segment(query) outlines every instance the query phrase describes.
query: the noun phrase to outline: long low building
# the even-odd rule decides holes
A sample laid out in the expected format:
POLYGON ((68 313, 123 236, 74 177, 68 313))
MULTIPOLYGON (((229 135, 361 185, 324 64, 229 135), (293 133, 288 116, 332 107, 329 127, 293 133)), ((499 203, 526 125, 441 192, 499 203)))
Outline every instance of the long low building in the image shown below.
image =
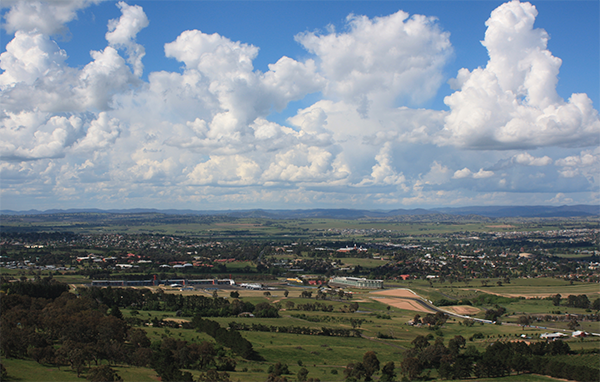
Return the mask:
POLYGON ((349 287, 359 288, 366 289, 384 289, 383 280, 375 280, 363 278, 351 277, 335 277, 329 280, 329 284, 334 286, 349 287))
POLYGON ((155 275, 154 279, 146 280, 93 280, 91 286, 99 286, 108 287, 106 286, 117 287, 141 286, 176 285, 180 286, 205 285, 236 285, 235 281, 231 279, 202 279, 196 280, 180 279, 158 280, 155 275))

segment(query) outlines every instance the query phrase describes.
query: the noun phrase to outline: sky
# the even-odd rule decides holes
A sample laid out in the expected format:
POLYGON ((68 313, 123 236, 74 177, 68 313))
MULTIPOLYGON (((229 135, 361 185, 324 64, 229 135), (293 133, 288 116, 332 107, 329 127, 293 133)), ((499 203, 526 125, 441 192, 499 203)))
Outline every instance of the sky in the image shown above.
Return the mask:
POLYGON ((492 205, 567 205, 600 203, 600 3, 596 1, 193 1, 129 1, 67 0, 46 2, 2 0, 1 5, 0 58, 0 208, 7 210, 90 208, 112 209, 131 208, 187 209, 199 210, 345 208, 381 210, 492 205))

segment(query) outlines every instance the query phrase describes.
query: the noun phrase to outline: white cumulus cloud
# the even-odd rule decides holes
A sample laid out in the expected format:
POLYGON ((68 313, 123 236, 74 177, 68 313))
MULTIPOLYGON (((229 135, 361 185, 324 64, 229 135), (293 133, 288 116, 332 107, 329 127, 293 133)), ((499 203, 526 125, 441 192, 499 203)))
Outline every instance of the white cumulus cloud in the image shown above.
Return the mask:
POLYGON ((96 1, 63 0, 59 1, 3 1, 5 30, 11 34, 0 57, 0 169, 3 200, 47 203, 59 208, 65 203, 132 206, 165 203, 174 208, 199 208, 201 202, 216 208, 254 207, 275 203, 282 207, 330 206, 460 204, 527 201, 532 194, 540 203, 559 195, 579 192, 578 201, 598 190, 599 150, 585 148, 599 144, 600 128, 597 113, 586 94, 573 94, 566 102, 556 92, 561 61, 548 50, 548 33, 533 27, 537 12, 531 4, 514 1, 498 7, 489 18, 484 43, 490 58, 485 67, 453 73, 455 92, 446 98, 449 111, 415 108, 436 96, 453 52, 450 34, 436 18, 399 11, 379 18, 350 14, 341 29, 290 34, 290 43, 298 42, 306 52, 295 56, 282 55, 256 69, 261 47, 245 41, 235 41, 222 34, 178 29, 164 45, 164 56, 180 68, 143 73, 150 47, 140 44, 154 29, 161 29, 161 14, 153 13, 151 24, 142 6, 118 1, 92 8, 84 17, 107 28, 96 32, 106 45, 80 49, 90 53, 89 60, 71 68, 67 43, 69 23, 96 1), (108 9, 121 12, 117 18, 101 19, 108 9))
POLYGON ((143 69, 143 65, 141 61, 145 54, 145 48, 135 42, 136 35, 144 28, 148 26, 149 22, 146 15, 140 6, 130 6, 123 2, 120 2, 116 5, 121 9, 122 15, 119 20, 110 20, 108 26, 109 31, 106 35, 106 39, 109 43, 113 47, 126 49, 129 57, 128 61, 134 69, 135 76, 141 76, 143 69))
POLYGON ((438 143, 473 149, 517 149, 555 146, 578 147, 596 145, 600 142, 600 121, 590 99, 584 94, 573 94, 566 103, 557 95, 556 88, 561 60, 553 56, 547 49, 548 34, 542 29, 532 28, 538 11, 529 3, 511 1, 495 9, 486 23, 487 29, 483 45, 488 49, 489 59, 486 67, 473 70, 461 69, 456 79, 450 83, 459 90, 446 98, 445 102, 452 111, 446 118, 445 130, 438 138, 438 143))
POLYGON ((523 152, 518 154, 513 157, 515 162, 519 164, 530 166, 546 166, 553 163, 553 161, 550 157, 546 156, 542 157, 534 157, 527 152, 523 152))
POLYGON ((398 96, 414 104, 418 104, 432 97, 442 82, 441 70, 448 59, 452 51, 448 33, 441 31, 435 18, 418 15, 409 16, 407 12, 399 11, 392 15, 370 19, 366 16, 350 15, 346 19, 349 31, 338 33, 334 31, 324 34, 309 32, 298 34, 295 39, 318 58, 322 72, 328 81, 326 94, 356 105, 361 115, 366 116, 370 107, 390 107, 398 96))

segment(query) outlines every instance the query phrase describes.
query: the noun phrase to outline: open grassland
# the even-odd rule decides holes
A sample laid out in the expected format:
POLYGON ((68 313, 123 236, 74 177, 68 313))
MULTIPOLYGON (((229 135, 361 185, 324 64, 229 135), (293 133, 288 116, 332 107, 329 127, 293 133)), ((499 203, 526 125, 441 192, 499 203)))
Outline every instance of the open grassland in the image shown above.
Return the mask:
POLYGON ((542 298, 558 294, 565 298, 569 295, 587 294, 590 300, 600 297, 600 284, 583 282, 570 282, 559 278, 541 277, 539 278, 514 278, 507 283, 500 279, 485 279, 487 286, 483 286, 482 279, 468 280, 464 282, 456 282, 433 280, 431 286, 427 280, 415 280, 391 282, 386 282, 385 286, 389 288, 408 288, 415 291, 420 295, 433 301, 446 296, 458 299, 475 297, 481 293, 486 293, 509 297, 542 298), (502 286, 496 285, 498 280, 502 281, 502 286))
MULTIPOLYGON (((63 382, 84 380, 85 374, 82 374, 82 378, 77 378, 75 372, 63 367, 59 370, 55 367, 42 365, 30 360, 7 359, 2 361, 9 372, 9 381, 18 381, 23 382, 36 381, 63 382)), ((237 370, 247 369, 248 371, 229 372, 231 381, 250 382, 264 382, 267 378, 267 372, 270 362, 257 363, 239 362, 237 370)), ((160 381, 153 369, 128 366, 117 366, 112 368, 122 377, 125 382, 145 382, 160 381)), ((330 365, 314 366, 305 362, 302 367, 306 368, 309 372, 308 377, 317 378, 324 382, 339 382, 344 381, 343 368, 330 365)), ((477 382, 534 382, 557 381, 557 379, 545 376, 528 374, 514 375, 500 378, 476 378, 477 382)), ((301 367, 296 361, 288 363, 290 374, 285 376, 289 379, 293 379, 301 367)), ((196 381, 199 376, 199 370, 184 370, 191 372, 196 381)), ((474 378, 465 380, 455 380, 459 382, 473 382, 474 378)), ((395 369, 398 375, 397 380, 401 379, 400 369, 395 369)), ((430 376, 435 379, 435 373, 430 376)))
POLYGON ((492 222, 476 220, 419 222, 401 221, 396 218, 334 219, 315 218, 295 219, 246 218, 193 216, 174 217, 172 221, 160 214, 145 213, 113 216, 100 214, 83 214, 3 217, 2 230, 7 232, 16 231, 26 232, 47 231, 66 231, 85 234, 105 234, 109 233, 130 234, 157 234, 202 237, 211 239, 226 238, 280 239, 309 238, 313 240, 344 241, 356 237, 364 241, 381 240, 392 237, 397 238, 425 235, 441 235, 458 232, 481 233, 491 232, 540 231, 560 230, 578 228, 596 228, 598 223, 594 220, 580 219, 576 221, 565 220, 559 221, 537 219, 504 219, 492 222))
MULTIPOLYGON (((494 342, 521 340, 521 335, 528 337, 525 341, 538 341, 541 333, 555 331, 562 323, 543 323, 536 327, 523 328, 511 323, 519 315, 511 316, 514 307, 528 312, 550 308, 548 300, 521 300, 507 305, 509 316, 502 320, 504 325, 496 325, 476 323, 472 326, 463 325, 463 319, 451 317, 439 330, 432 330, 426 326, 418 327, 410 326, 406 323, 418 313, 414 310, 391 307, 375 297, 398 300, 415 295, 405 290, 357 291, 353 299, 340 301, 324 300, 318 302, 332 305, 335 309, 331 312, 305 311, 285 308, 287 302, 293 302, 295 306, 306 303, 316 303, 315 299, 300 298, 300 293, 305 288, 288 288, 289 294, 286 299, 282 291, 270 291, 271 296, 265 296, 263 291, 240 290, 240 296, 244 301, 282 303, 281 318, 210 317, 224 328, 233 321, 250 325, 259 324, 276 327, 289 326, 345 328, 352 328, 351 320, 359 321, 362 337, 336 337, 314 336, 274 332, 241 331, 242 336, 250 341, 255 349, 266 360, 262 362, 250 362, 237 357, 236 371, 229 373, 232 381, 262 382, 266 380, 268 367, 276 362, 287 363, 292 374, 286 376, 293 379, 302 366, 309 371, 309 376, 325 381, 340 382, 344 380, 343 370, 348 363, 361 360, 364 353, 371 350, 375 351, 382 365, 389 361, 394 361, 397 367, 398 381, 401 377, 399 367, 405 350, 412 348, 411 342, 419 335, 443 339, 445 344, 457 334, 467 339, 467 345, 473 345, 481 351, 494 342), (352 302, 359 302, 359 311, 352 313, 341 312, 352 302)), ((79 380, 68 367, 57 368, 40 365, 32 361, 10 359, 2 361, 13 381, 70 381, 79 380)), ((158 341, 169 337, 174 339, 197 342, 214 340, 206 334, 190 329, 142 326, 152 341, 158 341)), ((153 369, 119 366, 114 368, 125 381, 157 381, 156 374, 153 369)), ((191 320, 191 317, 178 317, 175 312, 155 311, 140 311, 135 313, 130 309, 121 309, 124 316, 150 320, 156 317, 168 321, 191 320)), ((591 350, 600 348, 600 336, 582 340, 568 338, 567 341, 573 350, 591 350)), ((477 381, 551 381, 549 377, 530 375, 513 376, 497 379, 477 379, 477 381)), ((599 323, 582 323, 582 329, 591 331, 599 323)), ((229 291, 221 290, 219 294, 227 298, 229 291)), ((197 380, 200 371, 190 370, 197 380)), ((430 378, 437 378, 434 370, 430 378)), ((181 293, 172 289, 169 293, 181 293)))

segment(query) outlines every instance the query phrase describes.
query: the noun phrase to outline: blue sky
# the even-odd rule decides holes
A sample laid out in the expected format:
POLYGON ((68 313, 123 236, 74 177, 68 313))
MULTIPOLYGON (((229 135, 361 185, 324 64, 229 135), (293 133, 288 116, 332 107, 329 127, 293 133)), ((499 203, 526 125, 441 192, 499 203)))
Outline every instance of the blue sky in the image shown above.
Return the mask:
POLYGON ((15 210, 88 207, 109 208, 145 207, 207 209, 252 208, 408 208, 442 206, 530 204, 594 204, 599 202, 600 123, 597 112, 600 100, 599 3, 595 1, 498 2, 494 1, 279 1, 154 1, 126 2, 76 0, 60 2, 3 2, 0 65, 0 143, 1 208, 15 210))

